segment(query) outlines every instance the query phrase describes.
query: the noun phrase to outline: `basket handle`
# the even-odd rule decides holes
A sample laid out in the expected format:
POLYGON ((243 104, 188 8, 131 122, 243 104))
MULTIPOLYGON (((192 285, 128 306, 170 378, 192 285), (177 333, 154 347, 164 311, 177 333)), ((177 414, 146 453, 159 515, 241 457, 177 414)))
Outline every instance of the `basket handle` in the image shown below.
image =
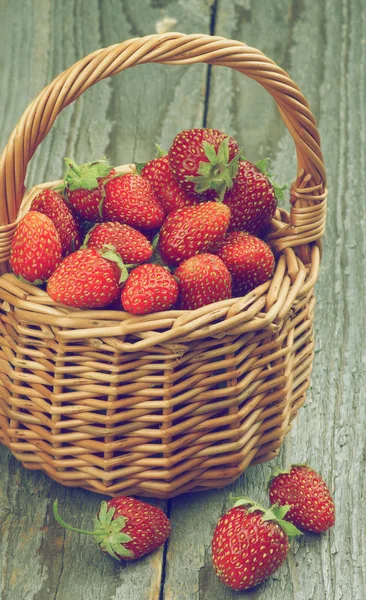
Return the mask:
POLYGON ((287 73, 261 52, 240 42, 221 37, 198 34, 167 33, 136 38, 93 52, 56 77, 34 100, 27 108, 13 131, 0 159, 0 234, 10 235, 15 226, 16 217, 25 191, 24 182, 28 164, 38 146, 48 133, 59 113, 95 83, 135 65, 151 62, 170 64, 191 64, 201 62, 233 68, 260 83, 274 98, 281 115, 295 143, 297 155, 298 171, 296 179, 291 188, 291 203, 290 222, 270 235, 277 250, 306 244, 318 240, 324 233, 326 205, 325 172, 320 145, 320 138, 314 117, 305 98, 287 73))

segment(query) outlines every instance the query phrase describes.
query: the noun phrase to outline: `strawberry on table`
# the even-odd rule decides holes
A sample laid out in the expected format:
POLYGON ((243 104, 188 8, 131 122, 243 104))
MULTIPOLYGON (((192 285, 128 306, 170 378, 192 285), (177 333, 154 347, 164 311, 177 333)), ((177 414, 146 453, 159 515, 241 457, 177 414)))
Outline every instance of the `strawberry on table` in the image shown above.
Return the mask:
POLYGON ((229 230, 235 230, 242 229, 252 234, 257 235, 266 229, 275 214, 277 206, 277 202, 276 191, 279 197, 283 194, 283 190, 277 186, 274 187, 267 176, 264 166, 265 161, 261 161, 255 165, 245 160, 240 161, 238 171, 232 186, 225 194, 223 203, 231 209, 231 216, 229 230))
POLYGON ((231 296, 231 277, 229 272, 222 260, 217 256, 207 253, 203 253, 189 258, 180 265, 175 272, 175 276, 179 282, 179 291, 178 308, 185 310, 196 309, 209 304, 230 298, 231 296))
POLYGON ((335 508, 333 499, 327 486, 322 477, 308 465, 293 465, 287 470, 276 469, 273 473, 272 477, 269 483, 269 493, 270 501, 281 505, 285 504, 291 506, 285 518, 301 530, 317 533, 324 532, 335 524, 335 508))
POLYGON ((35 196, 30 207, 30 211, 37 211, 49 217, 53 222, 59 234, 60 238, 63 256, 78 249, 81 243, 79 229, 76 221, 70 208, 61 195, 57 192, 51 189, 45 189, 35 196))
POLYGON ((132 270, 122 290, 121 299, 124 310, 136 315, 141 315, 166 310, 172 307, 175 303, 178 297, 178 284, 176 280, 166 268, 158 264, 147 263, 132 270))
POLYGON ((237 142, 230 136, 216 129, 198 128, 181 131, 175 138, 168 153, 170 167, 179 185, 190 195, 200 195, 207 200, 212 200, 218 196, 222 198, 226 190, 230 188, 236 174, 240 152, 237 142))
POLYGON ((167 155, 163 155, 151 160, 145 165, 141 171, 142 176, 149 180, 165 212, 168 213, 179 208, 193 205, 197 201, 195 197, 189 195, 183 188, 179 186, 172 172, 167 155))
POLYGON ((222 259, 229 271, 232 277, 233 291, 233 296, 243 296, 256 287, 268 280, 273 274, 275 262, 274 256, 269 246, 262 240, 250 234, 240 231, 235 231, 227 234, 217 251, 217 255, 222 259))
POLYGON ((160 227, 164 219, 164 210, 156 195, 149 181, 136 173, 129 173, 116 177, 107 182, 105 186, 105 197, 102 206, 102 212, 104 220, 115 221, 127 224, 138 229, 149 230, 160 227))
POLYGON ((169 519, 161 509, 131 497, 119 496, 102 502, 98 513, 95 519, 95 527, 93 531, 87 531, 70 526, 63 521, 58 512, 58 501, 54 500, 53 509, 55 518, 59 524, 65 528, 79 533, 93 536, 102 551, 107 553, 117 560, 123 560, 132 561, 152 552, 161 546, 169 536, 171 528, 169 519))
POLYGON ((32 283, 38 283, 46 281, 52 274, 58 266, 62 259, 60 236, 53 222, 48 216, 36 211, 29 211, 20 221, 15 231, 11 246, 11 251, 10 264, 14 273, 32 283))
POLYGON ((266 510, 248 498, 242 498, 235 503, 234 507, 221 517, 215 529, 212 542, 212 554, 213 564, 217 575, 224 583, 235 590, 240 591, 251 588, 261 583, 277 570, 285 560, 289 549, 289 536, 299 535, 301 532, 293 525, 287 521, 283 520, 288 507, 279 507, 273 506, 266 510))
POLYGON ((153 247, 146 237, 139 231, 125 224, 117 222, 106 222, 94 226, 88 233, 84 241, 84 245, 90 248, 96 248, 103 249, 104 246, 111 245, 115 247, 116 251, 121 257, 125 264, 136 264, 146 262, 151 258, 153 251, 153 247))
POLYGON ((87 221, 94 222, 101 222, 100 206, 104 192, 104 184, 115 175, 115 171, 106 159, 103 159, 80 165, 70 158, 65 158, 66 169, 64 174, 65 188, 68 202, 81 218, 87 221))
POLYGON ((229 223, 230 215, 230 210, 225 205, 215 202, 208 202, 176 210, 168 215, 161 229, 159 239, 159 249, 164 260, 171 265, 176 265, 196 254, 208 251, 213 251, 223 239, 229 223))
POLYGON ((93 248, 81 248, 64 259, 48 281, 47 292, 54 301, 77 308, 100 308, 109 305, 120 294, 120 285, 127 276, 127 270, 120 258, 114 251, 103 251, 93 248))

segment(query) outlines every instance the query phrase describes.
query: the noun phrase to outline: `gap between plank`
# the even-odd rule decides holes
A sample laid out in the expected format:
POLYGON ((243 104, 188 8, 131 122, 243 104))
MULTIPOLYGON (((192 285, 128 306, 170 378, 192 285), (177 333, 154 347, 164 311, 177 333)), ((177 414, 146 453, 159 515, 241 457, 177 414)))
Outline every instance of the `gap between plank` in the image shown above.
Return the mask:
MULTIPOLYGON (((206 82, 205 100, 204 104, 203 123, 203 127, 206 128, 207 124, 209 105, 209 99, 211 83, 211 77, 212 65, 209 64, 207 69, 206 82)), ((218 6, 218 0, 213 0, 211 5, 210 14, 210 25, 209 30, 210 28, 209 35, 215 35, 216 23, 216 18, 218 6)))
MULTIPOLYGON (((161 583, 160 587, 159 600, 164 600, 164 591, 166 576, 167 550, 168 552, 169 537, 168 539, 164 545, 162 561, 161 583)), ((168 518, 169 520, 170 518, 171 510, 171 506, 172 500, 168 498, 166 508, 166 514, 168 518)))

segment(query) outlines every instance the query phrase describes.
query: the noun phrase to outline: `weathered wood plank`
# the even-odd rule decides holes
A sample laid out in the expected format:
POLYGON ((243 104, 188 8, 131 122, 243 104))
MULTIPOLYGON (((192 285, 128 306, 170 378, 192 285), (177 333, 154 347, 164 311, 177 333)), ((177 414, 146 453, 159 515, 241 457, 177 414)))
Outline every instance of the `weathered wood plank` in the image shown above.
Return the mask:
MULTIPOLYGON (((365 314, 365 214, 365 110, 366 16, 362 0, 325 0, 321 2, 281 0, 276 2, 241 0, 226 2, 218 1, 215 33, 244 41, 261 49, 288 70, 307 96, 319 122, 329 179, 329 212, 323 262, 317 289, 316 333, 317 351, 311 386, 306 405, 302 408, 275 464, 285 465, 306 460, 324 474, 334 494, 337 508, 337 522, 334 529, 324 536, 307 535, 294 543, 287 563, 267 583, 248 593, 245 597, 275 600, 338 600, 345 598, 363 600, 366 596, 365 512, 364 508, 366 455, 366 412, 363 392, 366 383, 365 314)), ((164 600, 228 600, 239 595, 222 586, 212 571, 210 543, 215 522, 230 505, 228 495, 242 493, 266 501, 264 486, 272 465, 250 467, 236 484, 227 490, 176 499, 172 504, 171 512, 174 529, 168 548, 164 600)), ((284 180, 290 181, 295 173, 293 145, 280 122, 271 99, 254 83, 225 69, 212 70, 208 125, 221 127, 237 136, 250 160, 265 155, 274 157, 273 170, 284 180)))
MULTIPOLYGON (((1 533, 0 556, 0 600, 66 600, 80 598, 84 600, 158 600, 160 593, 163 557, 163 549, 135 565, 121 566, 97 550, 92 539, 66 533, 54 522, 51 511, 52 500, 58 496, 65 519, 88 528, 101 498, 85 491, 62 488, 42 474, 25 471, 3 447, 0 451, 0 515, 1 533)), ((33 97, 60 72, 91 51, 129 38, 154 32, 158 21, 165 17, 177 19, 176 29, 188 32, 197 31, 209 32, 210 6, 206 0, 188 0, 184 3, 174 0, 127 1, 67 0, 57 3, 47 0, 3 0, 1 4, 0 37, 0 145, 2 149, 21 114, 33 97)), ((28 172, 28 184, 55 179, 62 173, 62 157, 70 155, 81 161, 88 160, 107 154, 115 164, 147 159, 155 154, 154 141, 167 146, 178 130, 187 126, 200 126, 203 118, 207 69, 203 64, 193 68, 146 65, 126 72, 91 89, 76 103, 65 110, 35 155, 28 172)))

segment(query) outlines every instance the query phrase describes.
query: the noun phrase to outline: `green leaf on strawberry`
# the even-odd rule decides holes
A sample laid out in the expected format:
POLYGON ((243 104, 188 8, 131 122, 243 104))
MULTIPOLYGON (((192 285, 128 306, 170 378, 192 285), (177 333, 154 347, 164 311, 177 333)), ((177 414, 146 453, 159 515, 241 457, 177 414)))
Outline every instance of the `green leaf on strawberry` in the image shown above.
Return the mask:
POLYGON ((102 178, 108 176, 112 168, 107 158, 104 157, 100 160, 79 165, 78 163, 71 158, 65 158, 64 161, 66 165, 66 169, 64 175, 65 184, 70 191, 81 189, 92 190, 98 187, 98 178, 102 178))
POLYGON ((213 146, 206 141, 202 141, 202 145, 208 162, 201 162, 199 166, 197 176, 186 176, 186 180, 195 183, 195 191, 200 194, 208 190, 215 190, 222 201, 226 191, 232 187, 235 176, 237 172, 240 156, 240 152, 229 162, 229 137, 224 138, 216 152, 213 146))

